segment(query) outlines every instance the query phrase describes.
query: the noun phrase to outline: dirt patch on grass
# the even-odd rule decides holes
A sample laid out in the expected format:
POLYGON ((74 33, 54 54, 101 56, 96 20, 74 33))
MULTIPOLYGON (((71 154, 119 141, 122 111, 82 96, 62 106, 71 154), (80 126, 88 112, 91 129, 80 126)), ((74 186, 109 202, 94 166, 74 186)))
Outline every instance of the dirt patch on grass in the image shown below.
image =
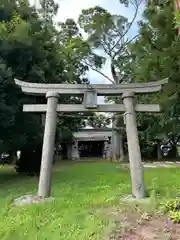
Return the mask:
POLYGON ((180 225, 176 224, 175 224, 165 216, 153 216, 146 213, 132 212, 115 212, 114 210, 115 226, 114 231, 110 234, 109 239, 110 240, 180 240, 180 225))

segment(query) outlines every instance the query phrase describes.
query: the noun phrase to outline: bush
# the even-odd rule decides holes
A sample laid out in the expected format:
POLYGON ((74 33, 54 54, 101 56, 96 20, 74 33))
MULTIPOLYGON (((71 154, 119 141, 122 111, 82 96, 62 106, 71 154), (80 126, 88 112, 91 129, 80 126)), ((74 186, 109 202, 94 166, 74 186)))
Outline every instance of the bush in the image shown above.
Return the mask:
POLYGON ((180 198, 175 198, 177 199, 172 199, 165 202, 166 203, 161 204, 161 209, 162 209, 164 213, 168 213, 169 216, 171 220, 175 223, 180 223, 180 198))
POLYGON ((31 176, 36 175, 38 176, 40 172, 41 159, 42 149, 42 144, 38 144, 40 145, 32 146, 34 145, 28 146, 28 145, 21 150, 21 154, 20 159, 17 159, 15 168, 17 173, 24 174, 31 176))
POLYGON ((180 211, 170 211, 169 214, 170 219, 175 223, 180 223, 180 211))

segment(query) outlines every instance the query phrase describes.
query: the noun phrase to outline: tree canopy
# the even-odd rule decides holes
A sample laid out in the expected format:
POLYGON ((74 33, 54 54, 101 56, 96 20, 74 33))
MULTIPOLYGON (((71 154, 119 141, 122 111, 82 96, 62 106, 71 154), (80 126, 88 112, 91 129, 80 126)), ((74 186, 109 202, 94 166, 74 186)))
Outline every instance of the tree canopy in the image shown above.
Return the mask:
POLYGON ((103 114, 94 114, 94 116, 90 116, 87 121, 87 125, 92 127, 96 129, 97 127, 97 129, 100 128, 104 128, 108 127, 111 123, 111 119, 107 116, 103 114))
MULTIPOLYGON (((157 136, 158 132, 165 134, 174 133, 176 134, 179 130, 179 99, 179 62, 179 50, 180 52, 179 43, 179 38, 177 34, 177 30, 175 26, 174 20, 173 3, 169 2, 168 4, 161 6, 157 6, 156 4, 152 4, 147 6, 144 12, 144 18, 139 24, 140 30, 140 34, 138 40, 130 46, 131 50, 136 57, 133 63, 133 71, 136 77, 136 81, 141 82, 155 81, 161 79, 165 78, 169 78, 169 84, 165 89, 164 94, 159 94, 147 100, 153 102, 159 100, 163 108, 163 114, 155 116, 156 118, 152 117, 148 125, 152 127, 156 124, 156 126, 154 129, 153 134, 157 136)), ((145 119, 145 115, 141 118, 145 119)))
MULTIPOLYGON (((16 143, 13 147, 18 150, 24 144, 32 142, 36 139, 42 139, 42 126, 39 114, 34 114, 22 113, 22 103, 46 103, 45 98, 25 96, 17 88, 14 83, 14 77, 24 81, 43 83, 89 83, 85 76, 87 69, 81 62, 81 58, 73 47, 73 41, 79 38, 79 31, 70 31, 73 24, 72 20, 68 20, 64 23, 60 23, 60 28, 56 26, 53 20, 58 10, 58 5, 52 0, 42 1, 39 9, 30 6, 28 1, 8 1, 2 0, 0 4, 0 71, 1 75, 0 79, 1 99, 0 97, 1 110, 0 117, 1 121, 2 139, 0 139, 0 146, 2 151, 2 146, 6 145, 7 151, 10 147, 10 142, 16 143)), ((83 122, 82 118, 78 117, 71 118, 61 115, 58 124, 58 129, 66 135, 67 128, 71 132, 80 127, 83 122)), ((80 103, 83 98, 67 97, 60 97, 60 102, 65 103, 80 103)))
MULTIPOLYGON (((169 83, 163 94, 155 94, 149 97, 145 95, 137 99, 139 102, 148 103, 160 102, 163 109, 162 114, 138 114, 138 123, 139 133, 142 140, 151 143, 166 136, 176 136, 180 128, 179 120, 180 108, 179 76, 180 70, 180 48, 178 32, 178 13, 174 11, 173 1, 168 1, 164 4, 158 4, 152 1, 144 6, 142 20, 138 23, 139 31, 131 37, 129 33, 135 22, 137 25, 137 15, 143 0, 120 0, 120 3, 133 7, 134 11, 131 21, 124 16, 112 14, 107 10, 99 6, 82 10, 77 23, 72 19, 67 19, 63 22, 55 23, 54 19, 59 7, 53 0, 41 0, 39 9, 31 6, 28 1, 13 1, 1 0, 0 7, 0 87, 1 94, 0 99, 1 110, 0 115, 0 128, 1 132, 0 141, 0 151, 17 149, 29 142, 42 141, 42 131, 41 116, 37 114, 28 114, 22 113, 22 103, 46 103, 45 98, 24 96, 14 83, 14 78, 30 82, 45 83, 90 83, 86 76, 90 68, 96 71, 112 84, 117 83, 142 82, 155 81, 167 77, 169 78, 169 83), (102 66, 109 61, 111 77, 102 71, 102 66), (83 37, 82 31, 86 34, 86 38, 83 37)), ((60 140, 70 138, 72 132, 78 128, 84 126, 84 114, 62 114, 58 114, 58 136, 60 140)), ((86 116, 90 125, 101 127, 106 125, 108 120, 102 115, 88 114, 92 117, 86 116)), ((60 96, 60 103, 82 103, 82 97, 66 97, 60 96)), ((106 98, 107 101, 120 102, 120 98, 106 98)))
MULTIPOLYGON (((87 64, 113 83, 130 82, 141 82, 156 81, 165 78, 169 78, 169 84, 165 88, 163 93, 154 94, 150 96, 144 95, 136 100, 141 103, 160 103, 163 110, 161 114, 138 114, 138 125, 140 138, 150 144, 154 143, 166 136, 176 136, 179 131, 179 55, 179 51, 178 20, 179 12, 176 12, 173 1, 167 1, 163 4, 153 1, 143 5, 144 9, 141 21, 138 22, 139 32, 130 38, 128 36, 128 31, 135 23, 138 10, 144 1, 129 0, 125 1, 119 1, 127 6, 134 6, 135 12, 131 22, 123 16, 119 15, 114 15, 101 7, 97 6, 93 8, 83 10, 79 18, 79 24, 84 30, 88 37, 87 42, 94 53, 99 49, 102 54, 102 61, 100 66, 87 64), (102 71, 102 64, 110 58, 111 72, 112 77, 106 76, 102 71)), ((119 98, 112 98, 106 99, 111 101, 120 102, 119 98)))

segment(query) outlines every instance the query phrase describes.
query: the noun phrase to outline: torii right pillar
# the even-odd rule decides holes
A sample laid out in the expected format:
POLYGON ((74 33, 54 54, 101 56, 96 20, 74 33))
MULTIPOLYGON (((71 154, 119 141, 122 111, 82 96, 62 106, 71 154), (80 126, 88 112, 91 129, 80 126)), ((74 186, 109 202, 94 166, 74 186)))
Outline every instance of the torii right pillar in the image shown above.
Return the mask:
POLYGON ((125 112, 124 117, 126 126, 126 130, 128 146, 128 150, 130 166, 131 177, 132 185, 132 194, 135 198, 140 199, 144 198, 148 195, 147 194, 146 188, 144 182, 144 173, 139 142, 137 127, 136 116, 135 108, 134 103, 135 94, 132 92, 125 92, 122 96, 125 112))

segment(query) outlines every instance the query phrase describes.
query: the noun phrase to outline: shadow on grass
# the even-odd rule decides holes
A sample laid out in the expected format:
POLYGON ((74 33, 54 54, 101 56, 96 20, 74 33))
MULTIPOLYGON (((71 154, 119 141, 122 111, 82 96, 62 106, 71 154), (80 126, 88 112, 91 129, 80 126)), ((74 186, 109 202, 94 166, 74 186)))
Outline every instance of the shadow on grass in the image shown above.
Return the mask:
MULTIPOLYGON (((16 184, 23 181, 29 180, 33 178, 39 178, 36 176, 29 176, 25 174, 18 174, 15 169, 13 165, 5 165, 1 166, 0 164, 0 185, 4 185, 2 186, 5 187, 7 186, 5 185, 16 184)), ((58 177, 58 173, 56 173, 56 169, 58 171, 64 167, 68 167, 68 168, 75 165, 82 165, 82 163, 84 164, 83 165, 87 163, 87 161, 81 161, 83 162, 78 161, 77 162, 69 161, 60 161, 56 163, 55 163, 53 167, 53 176, 61 179, 61 181, 66 180, 65 172, 64 171, 60 174, 62 175, 58 177)), ((93 160, 92 163, 94 163, 93 160)))
MULTIPOLYGON (((7 186, 9 186, 12 184, 17 184, 24 181, 32 179, 38 179, 38 177, 36 176, 29 176, 25 174, 18 174, 16 171, 14 166, 12 165, 0 165, 0 186, 4 188, 7 186)), ((67 174, 64 170, 64 167, 67 168, 71 169, 71 166, 78 166, 76 165, 83 167, 83 165, 87 165, 92 163, 96 163, 97 161, 98 160, 90 161, 85 160, 83 161, 57 161, 53 166, 53 178, 59 180, 62 182, 70 181, 71 177, 70 175, 68 179, 67 174), (59 170, 62 170, 61 174, 59 176, 59 170)), ((77 174, 77 171, 74 172, 77 174)), ((69 174, 72 175, 72 173, 69 174)))
POLYGON ((9 185, 11 184, 15 184, 23 180, 26 180, 32 178, 29 176, 16 173, 16 170, 15 172, 14 166, 0 166, 0 185, 4 185, 2 186, 5 187, 7 183, 9 185))

